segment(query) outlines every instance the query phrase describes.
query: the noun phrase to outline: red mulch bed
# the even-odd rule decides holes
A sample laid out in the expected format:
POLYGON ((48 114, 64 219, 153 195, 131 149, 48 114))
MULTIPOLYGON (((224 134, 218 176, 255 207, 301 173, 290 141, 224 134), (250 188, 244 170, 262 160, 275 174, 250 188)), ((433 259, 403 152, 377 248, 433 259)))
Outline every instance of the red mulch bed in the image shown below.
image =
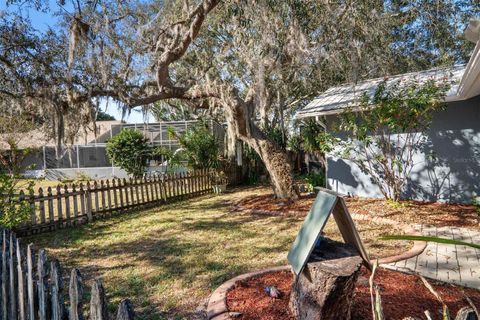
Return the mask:
MULTIPOLYGON (((351 213, 367 214, 373 217, 377 216, 392 219, 406 224, 413 223, 432 224, 438 227, 447 226, 465 227, 469 228, 480 229, 480 215, 473 205, 433 203, 414 201, 401 201, 399 206, 390 206, 385 200, 378 199, 346 198, 347 205, 351 213)), ((315 198, 315 195, 301 195, 299 200, 288 203, 275 199, 272 193, 267 188, 261 188, 258 195, 246 197, 237 204, 243 208, 277 212, 283 214, 291 212, 308 212, 315 198)))
MULTIPOLYGON (((243 314, 238 319, 247 320, 289 320, 293 319, 288 310, 288 302, 292 281, 292 273, 283 271, 268 274, 239 283, 236 287, 227 294, 227 304, 230 312, 239 312, 243 314), (275 285, 282 294, 280 299, 274 299, 267 296, 264 292, 265 285, 275 285)), ((382 269, 378 269, 375 276, 375 283, 380 287, 381 291, 385 319, 400 320, 408 316, 424 319, 424 311, 429 310, 435 320, 441 320, 442 305, 428 290, 417 276, 382 269)), ((453 318, 461 307, 470 306, 464 296, 468 296, 479 309, 480 305, 480 291, 441 283, 430 282, 447 305, 453 318)), ((368 283, 369 271, 363 268, 356 287, 354 304, 352 311, 352 320, 363 320, 372 319, 369 287, 368 283)))

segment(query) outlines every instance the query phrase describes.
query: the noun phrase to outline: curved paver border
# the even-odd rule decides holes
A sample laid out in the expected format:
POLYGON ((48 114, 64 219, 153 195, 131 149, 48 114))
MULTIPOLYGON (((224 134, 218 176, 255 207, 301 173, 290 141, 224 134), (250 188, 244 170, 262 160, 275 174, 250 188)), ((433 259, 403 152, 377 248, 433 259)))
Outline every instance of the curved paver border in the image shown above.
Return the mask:
MULTIPOLYGON (((416 256, 422 253, 425 249, 428 243, 424 241, 413 241, 413 247, 407 251, 403 253, 397 255, 389 256, 378 259, 378 264, 383 264, 392 263, 411 258, 416 256)), ((399 226, 405 230, 408 233, 412 235, 422 235, 410 225, 403 224, 391 219, 380 217, 371 217, 365 214, 361 214, 353 213, 351 215, 353 220, 364 220, 362 221, 371 220, 374 222, 382 224, 399 226)), ((255 214, 274 215, 297 214, 304 214, 304 211, 290 210, 284 212, 276 211, 261 210, 257 209, 245 208, 239 205, 239 200, 233 207, 233 211, 237 211, 255 214)))
POLYGON ((276 267, 265 269, 259 271, 243 274, 233 278, 225 282, 219 287, 214 291, 210 297, 207 308, 207 318, 213 320, 226 320, 230 319, 227 305, 226 296, 229 291, 234 288, 237 282, 242 281, 269 273, 283 271, 287 271, 291 270, 290 266, 283 266, 279 267, 276 267))
MULTIPOLYGON (((271 272, 286 271, 291 270, 290 266, 280 266, 240 275, 225 282, 214 291, 210 297, 207 308, 207 318, 211 320, 226 320, 230 319, 227 305, 226 296, 229 291, 234 288, 237 282, 242 281, 271 272)), ((397 255, 382 258, 378 260, 379 264, 385 264, 399 261, 414 257, 420 254, 425 250, 427 243, 423 241, 414 241, 414 245, 411 249, 404 253, 397 255)), ((237 203, 233 207, 233 211, 238 211, 256 214, 280 215, 291 214, 302 214, 305 212, 291 210, 284 212, 273 211, 244 208, 237 203)), ((352 218, 358 220, 373 220, 373 222, 389 225, 400 225, 397 221, 391 219, 380 217, 372 217, 362 214, 352 214, 352 218)), ((408 233, 415 234, 419 234, 411 225, 400 224, 408 233)))

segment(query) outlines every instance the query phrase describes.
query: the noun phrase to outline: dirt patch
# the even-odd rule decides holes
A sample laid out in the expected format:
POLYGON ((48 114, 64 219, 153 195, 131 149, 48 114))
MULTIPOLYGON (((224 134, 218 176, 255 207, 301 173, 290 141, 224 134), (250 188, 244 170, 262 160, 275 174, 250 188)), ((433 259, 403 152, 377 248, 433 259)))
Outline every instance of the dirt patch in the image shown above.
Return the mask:
MULTIPOLYGON (((272 193, 263 194, 246 197, 236 204, 243 208, 248 209, 277 212, 283 214, 287 213, 302 212, 306 213, 309 211, 312 204, 315 198, 315 195, 301 195, 297 201, 293 202, 287 202, 275 199, 272 193)), ((259 189, 260 192, 265 192, 265 189, 259 189)))
MULTIPOLYGON (((440 227, 445 226, 468 227, 466 228, 480 229, 480 216, 475 206, 471 205, 451 204, 433 203, 414 201, 402 201, 395 205, 388 204, 385 200, 377 199, 349 198, 345 198, 348 207, 351 213, 366 214, 372 217, 380 217, 387 218, 408 224, 418 223, 427 224, 431 224, 440 227)), ((259 191, 259 195, 251 196, 244 199, 237 204, 243 208, 276 212, 280 214, 290 214, 307 213, 310 209, 315 197, 314 195, 302 195, 298 201, 288 203, 274 199, 273 195, 266 188, 259 191)))
POLYGON ((409 223, 430 224, 439 227, 450 226, 470 228, 480 230, 480 216, 477 212, 475 206, 471 205, 432 203, 413 201, 401 201, 399 205, 393 206, 388 204, 383 200, 352 198, 347 198, 347 205, 350 211, 361 214, 367 214, 371 216, 378 216, 391 219, 405 223, 409 223))
MULTIPOLYGON (((406 234, 403 225, 388 225, 388 227, 384 224, 379 222, 375 222, 370 219, 363 220, 355 220, 355 223, 364 244, 371 259, 382 258, 398 255, 406 252, 413 247, 413 242, 409 241, 395 240, 391 240, 387 241, 378 239, 382 236, 394 234, 406 234)), ((315 195, 302 195, 298 201, 291 203, 285 203, 274 199, 271 193, 260 194, 266 189, 259 189, 259 195, 251 196, 247 197, 236 204, 243 209, 265 210, 264 215, 271 211, 270 215, 280 214, 302 219, 306 216, 314 200, 315 195)), ((334 220, 330 218, 323 230, 326 236, 334 240, 342 241, 342 237, 334 220)))
MULTIPOLYGON (((243 314, 237 319, 248 320, 291 320, 292 316, 288 310, 288 304, 293 277, 291 273, 283 271, 268 274, 247 280, 240 283, 227 294, 227 305, 230 312, 239 312, 243 314), (280 289, 281 295, 279 299, 274 299, 267 296, 264 291, 264 286, 273 285, 280 289)), ((435 320, 442 320, 441 312, 442 306, 422 283, 418 276, 381 269, 376 272, 375 281, 381 290, 384 313, 386 319, 402 319, 408 316, 424 318, 424 311, 429 310, 435 320)), ((451 314, 455 315, 461 307, 470 306, 464 296, 469 297, 476 306, 480 306, 480 291, 441 283, 430 282, 448 306, 451 314)), ((352 308, 352 319, 359 320, 372 319, 371 312, 370 295, 368 283, 369 271, 362 268, 355 290, 354 304, 352 308)))

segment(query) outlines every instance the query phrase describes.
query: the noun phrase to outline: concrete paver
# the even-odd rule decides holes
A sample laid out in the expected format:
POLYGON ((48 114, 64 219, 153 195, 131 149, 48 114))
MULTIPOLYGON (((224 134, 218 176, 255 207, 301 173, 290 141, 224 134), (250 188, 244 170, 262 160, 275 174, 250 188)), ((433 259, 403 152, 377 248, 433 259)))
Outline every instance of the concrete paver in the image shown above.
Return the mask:
MULTIPOLYGON (((382 265, 386 268, 401 271, 414 272, 428 278, 473 288, 480 289, 480 250, 462 245, 457 245, 441 244, 429 242, 423 252, 419 255, 415 257, 394 263, 382 265)), ((480 231, 470 229, 454 227, 444 227, 438 228, 434 226, 426 225, 416 225, 415 229, 420 231, 424 236, 435 236, 464 241, 477 244, 480 243, 480 231)))

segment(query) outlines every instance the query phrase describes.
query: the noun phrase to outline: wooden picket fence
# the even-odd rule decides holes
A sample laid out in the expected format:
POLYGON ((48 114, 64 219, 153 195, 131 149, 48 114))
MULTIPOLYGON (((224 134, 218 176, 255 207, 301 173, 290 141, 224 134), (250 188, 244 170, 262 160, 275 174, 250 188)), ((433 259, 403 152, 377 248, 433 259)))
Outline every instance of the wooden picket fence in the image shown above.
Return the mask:
MULTIPOLYGON (((64 292, 63 283, 67 283, 63 278, 58 260, 49 261, 45 249, 36 250, 31 243, 25 248, 13 232, 3 229, 0 233, 1 246, 0 295, 0 320, 84 320, 84 287, 80 271, 74 268, 71 272, 68 291, 68 305, 64 302, 67 296, 64 292)), ((90 299, 89 320, 106 320, 110 319, 107 307, 107 300, 102 282, 98 277, 94 282, 91 290, 90 299)), ((134 315, 132 306, 129 300, 125 299, 120 304, 116 316, 116 320, 133 320, 134 315)))
POLYGON ((207 170, 195 170, 191 172, 145 176, 141 179, 117 179, 96 181, 77 185, 49 187, 46 191, 39 187, 38 193, 25 194, 22 190, 19 199, 29 201, 32 209, 31 219, 15 229, 18 235, 25 235, 44 232, 81 224, 116 213, 125 212, 132 209, 143 208, 205 194, 212 191, 212 186, 210 177, 211 172, 207 170))

